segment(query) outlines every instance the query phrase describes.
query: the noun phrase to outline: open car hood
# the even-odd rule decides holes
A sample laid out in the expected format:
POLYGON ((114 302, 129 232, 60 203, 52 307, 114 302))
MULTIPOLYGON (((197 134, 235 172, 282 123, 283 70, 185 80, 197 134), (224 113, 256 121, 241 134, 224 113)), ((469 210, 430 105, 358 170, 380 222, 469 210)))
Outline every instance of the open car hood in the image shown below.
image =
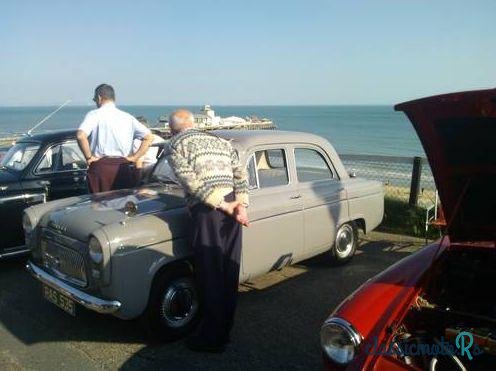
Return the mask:
POLYGON ((441 95, 415 100, 396 105, 395 110, 404 112, 412 123, 422 143, 434 176, 448 226, 448 232, 451 241, 495 241, 496 233, 496 89, 490 89, 441 95))

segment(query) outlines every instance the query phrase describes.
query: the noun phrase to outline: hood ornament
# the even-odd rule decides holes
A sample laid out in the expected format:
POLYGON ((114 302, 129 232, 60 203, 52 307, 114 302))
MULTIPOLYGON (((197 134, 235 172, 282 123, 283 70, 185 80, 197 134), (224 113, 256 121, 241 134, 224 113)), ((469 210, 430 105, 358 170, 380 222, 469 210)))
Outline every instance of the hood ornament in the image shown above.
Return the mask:
POLYGON ((138 208, 137 204, 136 203, 132 201, 127 201, 124 207, 124 213, 128 216, 134 216, 137 214, 138 208))

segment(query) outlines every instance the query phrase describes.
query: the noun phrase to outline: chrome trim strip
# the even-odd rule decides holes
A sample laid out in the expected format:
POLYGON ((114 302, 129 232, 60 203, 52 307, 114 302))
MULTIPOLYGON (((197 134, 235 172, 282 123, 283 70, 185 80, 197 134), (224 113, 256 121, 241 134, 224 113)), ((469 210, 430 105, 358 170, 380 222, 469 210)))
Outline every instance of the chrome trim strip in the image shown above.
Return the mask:
POLYGON ((57 278, 53 277, 30 261, 26 264, 26 268, 34 278, 56 290, 62 294, 70 298, 79 304, 93 311, 104 314, 109 314, 114 313, 119 310, 121 306, 121 302, 117 301, 111 301, 98 298, 90 295, 84 292, 66 284, 57 278))
POLYGON ((26 246, 20 246, 18 247, 23 249, 6 253, 0 253, 0 259, 13 257, 26 254, 29 253, 30 249, 26 248, 24 247, 26 246))
POLYGON ((0 203, 3 203, 11 201, 19 200, 23 200, 27 201, 29 199, 33 199, 37 197, 40 199, 36 199, 35 202, 40 201, 44 203, 46 202, 46 194, 44 193, 27 193, 25 194, 21 194, 13 196, 10 196, 0 197, 0 203))

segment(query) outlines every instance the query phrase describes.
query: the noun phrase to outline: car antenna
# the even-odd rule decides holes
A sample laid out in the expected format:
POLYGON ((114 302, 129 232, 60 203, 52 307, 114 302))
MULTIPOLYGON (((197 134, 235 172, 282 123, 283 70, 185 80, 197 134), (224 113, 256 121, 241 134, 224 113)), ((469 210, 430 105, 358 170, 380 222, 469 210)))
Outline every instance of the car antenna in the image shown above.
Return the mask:
POLYGON ((56 113, 69 103, 72 101, 69 99, 61 105, 56 109, 50 113, 41 120, 30 129, 28 130, 26 134, 27 136, 31 136, 32 131, 33 131, 45 122, 56 113))

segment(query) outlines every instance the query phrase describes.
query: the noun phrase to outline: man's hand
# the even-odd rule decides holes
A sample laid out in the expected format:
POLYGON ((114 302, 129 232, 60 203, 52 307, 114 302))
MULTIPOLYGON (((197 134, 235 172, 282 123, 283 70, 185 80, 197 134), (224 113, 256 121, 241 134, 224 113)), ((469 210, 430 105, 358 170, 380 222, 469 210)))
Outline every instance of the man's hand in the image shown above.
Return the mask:
POLYGON ((243 204, 238 204, 238 206, 234 209, 234 213, 233 215, 238 223, 242 224, 244 226, 249 227, 250 224, 246 208, 243 204))
POLYGON ((231 202, 222 202, 219 207, 219 209, 228 215, 232 217, 239 223, 245 226, 249 226, 249 220, 247 215, 246 208, 243 204, 238 201, 231 202))
POLYGON ((137 162, 137 158, 133 155, 129 156, 128 157, 127 155, 126 160, 131 163, 135 163, 137 162))
POLYGON ((219 209, 225 213, 230 216, 233 216, 235 208, 240 204, 238 201, 228 202, 223 201, 219 206, 218 209, 219 209))
POLYGON ((92 156, 90 157, 86 160, 88 166, 89 166, 93 163, 98 161, 99 159, 100 161, 100 157, 92 156))
POLYGON ((134 163, 135 163, 139 160, 145 155, 152 143, 154 138, 152 133, 148 133, 143 139, 140 146, 136 152, 126 158, 129 162, 134 163))

